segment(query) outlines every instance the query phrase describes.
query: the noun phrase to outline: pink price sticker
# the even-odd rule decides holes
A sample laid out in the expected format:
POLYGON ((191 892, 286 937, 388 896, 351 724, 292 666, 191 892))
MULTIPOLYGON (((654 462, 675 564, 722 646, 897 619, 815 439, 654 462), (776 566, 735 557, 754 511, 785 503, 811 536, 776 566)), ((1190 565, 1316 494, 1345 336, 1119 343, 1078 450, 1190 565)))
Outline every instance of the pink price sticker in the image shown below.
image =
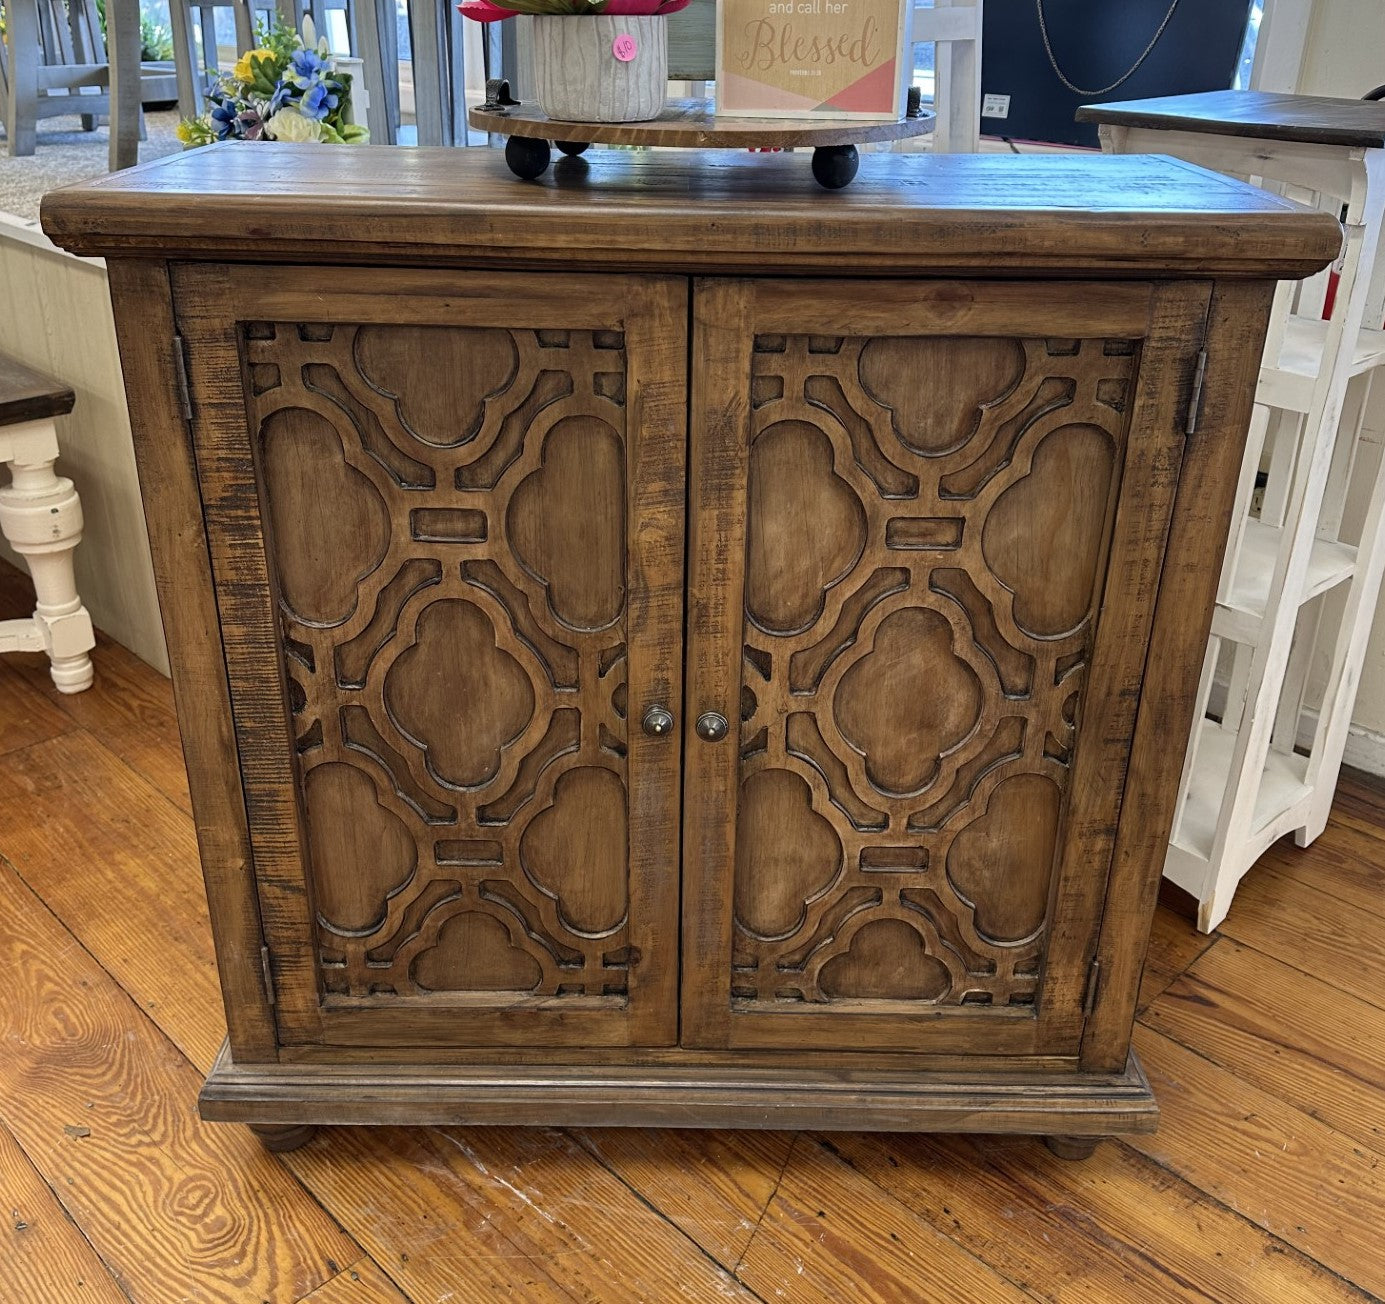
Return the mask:
POLYGON ((615 58, 624 63, 631 62, 636 57, 638 50, 637 44, 633 36, 627 33, 616 37, 612 46, 612 51, 615 58))

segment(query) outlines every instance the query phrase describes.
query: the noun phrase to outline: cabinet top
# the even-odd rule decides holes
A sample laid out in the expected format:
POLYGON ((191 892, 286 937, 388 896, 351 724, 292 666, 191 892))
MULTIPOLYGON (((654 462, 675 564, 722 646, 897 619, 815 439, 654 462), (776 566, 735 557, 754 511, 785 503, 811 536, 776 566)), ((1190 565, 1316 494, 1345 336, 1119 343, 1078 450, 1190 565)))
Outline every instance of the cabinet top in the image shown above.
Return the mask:
POLYGON ((1346 147, 1382 148, 1385 144, 1385 102, 1249 91, 1219 91, 1137 100, 1084 105, 1077 110, 1077 120, 1121 126, 1173 130, 1346 147))
POLYGON ((855 183, 831 193, 815 185, 804 156, 609 151, 553 168, 540 183, 517 181, 496 150, 321 146, 238 142, 204 147, 47 194, 42 205, 43 228, 55 242, 77 254, 249 262, 364 263, 767 274, 910 275, 971 274, 1300 277, 1325 266, 1338 252, 1341 231, 1333 218, 1180 161, 1156 156, 1052 155, 866 155, 855 183))

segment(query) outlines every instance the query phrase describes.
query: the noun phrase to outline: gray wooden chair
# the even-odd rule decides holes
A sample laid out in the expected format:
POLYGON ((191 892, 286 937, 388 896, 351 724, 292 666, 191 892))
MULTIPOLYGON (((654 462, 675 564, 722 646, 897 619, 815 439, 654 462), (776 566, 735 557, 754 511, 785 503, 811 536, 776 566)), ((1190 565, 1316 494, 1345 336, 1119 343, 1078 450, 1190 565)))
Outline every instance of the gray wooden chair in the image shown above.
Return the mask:
POLYGON ((202 113, 206 91, 211 81, 221 69, 216 24, 217 10, 230 10, 234 20, 236 56, 255 46, 254 29, 257 14, 273 14, 275 7, 271 0, 254 3, 250 0, 170 0, 170 19, 178 93, 179 112, 184 117, 192 117, 202 113))
POLYGON ((467 141, 465 90, 465 54, 467 37, 479 40, 481 29, 462 17, 451 0, 411 0, 410 16, 417 136, 419 145, 465 145, 467 141))
MULTIPOLYGON (((472 84, 479 92, 486 78, 480 57, 482 30, 460 15, 453 0, 409 0, 409 25, 417 142, 421 145, 467 145, 466 105, 467 59, 472 58, 472 84)), ((279 0, 282 7, 310 14, 320 31, 327 31, 327 14, 334 9, 345 10, 352 55, 363 59, 363 76, 371 97, 366 119, 374 143, 397 143, 401 116, 398 40, 394 0, 279 0)))
POLYGON ((6 40, 0 44, 0 118, 7 132, 7 152, 11 157, 33 155, 37 142, 37 121, 55 116, 78 115, 85 130, 94 129, 101 114, 110 118, 110 168, 114 171, 137 163, 142 126, 138 0, 107 0, 108 36, 104 46, 94 0, 6 0, 6 40))

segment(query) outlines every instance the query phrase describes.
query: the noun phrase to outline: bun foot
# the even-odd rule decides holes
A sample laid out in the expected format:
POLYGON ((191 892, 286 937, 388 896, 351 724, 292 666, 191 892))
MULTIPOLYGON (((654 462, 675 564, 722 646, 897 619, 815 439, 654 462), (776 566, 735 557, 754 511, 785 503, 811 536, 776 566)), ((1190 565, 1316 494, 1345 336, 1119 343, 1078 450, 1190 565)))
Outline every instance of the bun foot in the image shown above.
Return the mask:
POLYGON ((1102 1139, 1101 1137, 1087 1136, 1059 1136, 1051 1135, 1044 1138, 1045 1145, 1057 1156, 1066 1160, 1085 1160, 1091 1156, 1102 1139))
POLYGON ((273 1153, 283 1153, 296 1150, 311 1140, 318 1130, 317 1125, 307 1124, 271 1125, 251 1124, 250 1129, 257 1137, 265 1149, 273 1153))
POLYGON ((514 136, 510 136, 505 147, 505 157, 507 165, 514 174, 522 179, 536 179, 548 168, 551 158, 551 147, 546 140, 514 136))
POLYGON ((829 189, 840 189, 849 184, 856 176, 859 166, 859 155, 856 145, 820 146, 814 149, 811 166, 814 177, 822 187, 829 189))

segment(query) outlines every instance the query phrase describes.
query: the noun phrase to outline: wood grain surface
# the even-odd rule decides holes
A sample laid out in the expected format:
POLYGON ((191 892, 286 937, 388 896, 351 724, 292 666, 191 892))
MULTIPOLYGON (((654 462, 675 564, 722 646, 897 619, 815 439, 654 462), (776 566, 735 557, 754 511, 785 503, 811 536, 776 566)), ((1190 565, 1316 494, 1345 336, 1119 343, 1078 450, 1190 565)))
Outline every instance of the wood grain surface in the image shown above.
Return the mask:
POLYGON ((0 1013, 0 1034, 7 1049, 0 1072, 0 1117, 126 1291, 145 1298, 177 1298, 181 1282, 196 1279, 205 1299, 232 1302, 304 1295, 336 1272, 330 1264, 353 1261, 360 1253, 321 1209, 248 1134, 205 1128, 189 1104, 199 1076, 108 974, 70 936, 49 909, 6 864, 0 870, 5 909, 0 914, 0 951, 25 980, 25 1003, 6 1002, 0 1013))
POLYGON ((168 272, 163 264, 121 259, 108 268, 135 443, 136 456, 165 633, 181 650, 171 670, 190 787, 198 796, 193 812, 207 893, 217 903, 219 972, 231 1041, 244 1058, 273 1058, 276 1051, 275 1024, 261 974, 243 960, 258 954, 262 941, 243 791, 236 766, 226 764, 236 753, 222 645, 193 454, 174 381, 176 334, 168 272), (152 350, 138 347, 139 340, 161 341, 152 350))
MULTIPOLYGON (((285 1044, 672 1045, 676 1039, 678 772, 676 738, 647 735, 638 720, 681 683, 686 283, 670 278, 546 279, 505 274, 406 275, 354 270, 311 325, 279 326, 253 272, 219 268, 179 270, 209 532, 265 932, 276 972, 278 1029, 285 1044), (247 330, 254 405, 246 410, 233 319, 243 312, 272 314, 247 330), (375 456, 347 435, 356 419, 376 422, 375 456)), ((311 294, 313 272, 287 274, 278 294, 311 294)))
POLYGON ((775 272, 791 275, 943 275, 950 273, 1056 275, 1109 271, 1124 276, 1203 274, 1256 278, 1306 276, 1337 256, 1341 227, 1329 216, 1176 160, 1149 156, 869 155, 849 188, 827 194, 800 159, 778 155, 603 151, 576 177, 555 168, 538 184, 520 185, 497 151, 360 147, 345 152, 274 143, 231 142, 184 153, 44 196, 43 217, 46 232, 62 247, 81 254, 260 261, 351 262, 480 267, 559 267, 565 270, 775 272), (305 190, 316 196, 310 211, 301 204, 305 190))
POLYGON ((1377 1296, 1385 1292, 1385 1265, 1379 1252, 1379 1213, 1385 1206, 1385 1176, 1378 1151, 1362 1148, 1355 1140, 1306 1115, 1278 1097, 1217 1066, 1198 1053, 1151 1029, 1138 1027, 1134 1043, 1147 1060, 1163 1107, 1158 1136, 1136 1140, 1135 1147, 1329 1268, 1377 1296))
MULTIPOLYGON (((289 1304, 419 1304, 505 1295, 530 1301, 745 1297, 780 1300, 936 1298, 939 1264, 968 1288, 947 1298, 1089 1300, 1367 1301, 1383 1289, 1373 1232, 1385 1204, 1377 1188, 1385 1094, 1370 1053, 1379 1002, 1342 992, 1351 975, 1338 957, 1377 929, 1381 911, 1360 890, 1385 871, 1385 788, 1346 775, 1324 840, 1303 852, 1286 844, 1247 879, 1227 924, 1253 941, 1203 936, 1167 909, 1157 911, 1149 968, 1172 986, 1152 1003, 1139 1036, 1165 1104, 1164 1130, 1135 1147, 1107 1142, 1084 1164, 1060 1162, 1031 1139, 627 1130, 531 1134, 510 1130, 334 1129, 298 1153, 272 1159, 236 1127, 198 1123, 192 1115, 201 1057, 223 1022, 216 988, 206 975, 206 906, 179 885, 198 881, 190 818, 179 807, 180 784, 157 781, 181 766, 176 731, 155 725, 152 709, 127 762, 128 718, 108 708, 68 722, 63 734, 10 750, 6 774, 46 791, 33 823, 56 836, 51 852, 15 818, 0 828, 0 900, 4 950, 28 975, 0 1007, 9 1034, 0 1068, 0 1170, 9 1201, 0 1224, 0 1298, 19 1300, 161 1301, 188 1295, 289 1304), (1264 927, 1265 909, 1241 912, 1271 876, 1301 915, 1329 911, 1340 928, 1335 949, 1292 950, 1292 936, 1264 927), (68 858, 90 867, 95 855, 109 855, 134 884, 113 910, 108 891, 74 892, 68 858), (163 963, 133 967, 109 914, 163 963), (76 750, 94 778, 52 767, 56 744, 76 750), (149 1192, 178 1180, 192 1203, 148 1205, 149 1192), (236 1211, 212 1249, 206 1220, 219 1207, 236 1211), (120 794, 125 817, 117 822, 99 786, 120 794), (149 825, 166 850, 142 856, 149 825)), ((16 703, 45 701, 41 656, 7 658, 16 703)), ((13 571, 0 567, 0 618, 20 614, 33 597, 13 571)), ((144 703, 167 701, 167 682, 130 662, 125 681, 144 703)))
POLYGON ((657 118, 641 122, 575 122, 550 119, 539 107, 527 104, 496 111, 475 107, 467 113, 470 125, 480 130, 529 138, 613 145, 637 145, 704 149, 803 148, 906 139, 933 131, 934 114, 887 123, 859 122, 854 123, 718 117, 706 99, 671 99, 657 118))
POLYGON ((1379 148, 1385 145, 1385 103, 1355 99, 1240 90, 1228 90, 1086 105, 1077 109, 1076 120, 1122 126, 1186 131, 1348 147, 1379 148))
POLYGON ((99 1304, 126 1304, 128 1298, 94 1249, 10 1132, 0 1127, 0 1188, 5 1194, 5 1206, 0 1223, 0 1281, 8 1297, 17 1300, 79 1300, 99 1304))
POLYGON ((75 403, 75 395, 70 386, 41 374, 5 355, 0 354, 0 426, 63 415, 71 411, 75 403))
MULTIPOLYGON (((1082 995, 1106 885, 1091 867, 1110 862, 1126 769, 1156 770, 1167 750, 1151 730, 1131 760, 1132 734, 1165 538, 1185 447, 1186 382, 1207 309, 1206 287, 926 285, 698 282, 695 297, 688 720, 712 709, 740 719, 735 748, 686 735, 684 1040, 700 1046, 1074 1053, 1081 1033, 1082 995), (921 871, 936 865, 964 895, 917 892, 921 871), (906 530, 950 530, 943 538, 899 537, 906 530), (1004 897, 991 873, 1005 863, 1004 897), (1064 700, 1076 729, 1059 721, 1064 700)), ((1181 685, 1201 655, 1196 629, 1180 635, 1170 607, 1160 672, 1181 685)), ((1115 982, 1100 1017, 1120 1026, 1101 1068, 1119 1070, 1135 994, 1115 982)), ((1230 496, 1199 513, 1170 546, 1194 555, 1223 529, 1230 496)), ((1147 867, 1162 814, 1140 802, 1120 828, 1147 867)), ((1152 898, 1107 909, 1115 937, 1143 932, 1152 898)), ((1208 430, 1205 446, 1224 452, 1241 410, 1208 430)))

